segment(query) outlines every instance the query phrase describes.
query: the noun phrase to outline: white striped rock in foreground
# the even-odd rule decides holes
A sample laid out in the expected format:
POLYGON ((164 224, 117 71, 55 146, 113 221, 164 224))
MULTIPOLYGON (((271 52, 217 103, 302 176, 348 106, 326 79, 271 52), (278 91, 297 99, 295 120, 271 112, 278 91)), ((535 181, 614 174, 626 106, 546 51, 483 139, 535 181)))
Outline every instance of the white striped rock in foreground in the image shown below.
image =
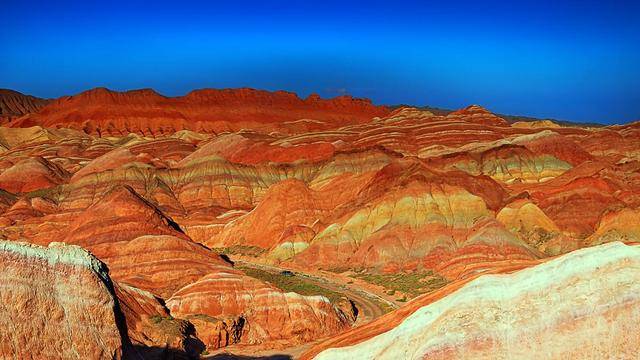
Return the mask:
POLYGON ((315 359, 570 359, 636 359, 640 357, 640 249, 617 242, 575 251, 537 266, 508 275, 487 275, 474 280, 456 292, 413 313, 394 329, 352 346, 324 350, 315 359))
POLYGON ((48 248, 25 243, 0 241, 0 359, 113 359, 122 357, 123 340, 117 324, 117 304, 106 266, 91 254, 77 246, 67 246, 57 243, 51 243, 48 248))

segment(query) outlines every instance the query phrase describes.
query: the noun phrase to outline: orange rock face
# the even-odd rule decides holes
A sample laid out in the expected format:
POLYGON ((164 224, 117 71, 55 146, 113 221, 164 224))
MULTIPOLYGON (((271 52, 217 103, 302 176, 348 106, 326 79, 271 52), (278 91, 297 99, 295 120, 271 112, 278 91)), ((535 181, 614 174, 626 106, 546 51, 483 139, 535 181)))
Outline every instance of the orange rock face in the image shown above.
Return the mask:
POLYGON ((145 291, 112 281, 106 265, 80 247, 54 243, 47 248, 24 243, 0 241, 0 260, 3 283, 2 302, 3 323, 0 335, 4 345, 0 349, 2 358, 71 358, 75 357, 97 359, 136 358, 163 359, 178 354, 195 357, 202 351, 205 345, 196 338, 194 326, 187 321, 173 319, 160 299, 145 291))
MULTIPOLYGON (((0 238, 43 245, 60 241, 83 247, 107 265, 127 328, 127 339, 136 350, 158 358, 174 352, 192 355, 207 348, 259 346, 263 348, 295 346, 346 331, 357 318, 355 313, 322 297, 289 293, 264 280, 249 277, 224 256, 304 272, 361 280, 362 286, 396 305, 426 290, 429 302, 448 296, 458 286, 485 273, 512 272, 583 248, 621 240, 628 244, 640 242, 637 220, 640 207, 640 129, 638 123, 598 128, 542 123, 512 124, 476 105, 454 112, 437 114, 413 108, 389 109, 348 97, 324 100, 314 95, 304 100, 290 93, 245 89, 196 91, 182 97, 168 98, 147 89, 122 93, 98 88, 75 96, 58 99, 36 112, 12 120, 10 127, 0 127, 0 238), (427 282, 430 289, 413 293, 411 289, 427 282)), ((400 308, 394 317, 372 328, 365 324, 356 339, 364 339, 392 329, 417 308, 414 301, 400 308)))
POLYGON ((265 129, 286 129, 281 122, 293 122, 290 128, 313 129, 330 127, 334 124, 356 123, 367 122, 371 117, 384 115, 389 111, 385 108, 373 106, 368 100, 356 99, 346 96, 325 100, 313 95, 305 99, 301 99, 294 94, 282 91, 270 92, 246 88, 221 90, 208 89, 194 91, 182 97, 172 98, 165 97, 149 89, 130 91, 122 93, 102 88, 98 88, 70 97, 65 97, 54 101, 36 114, 14 121, 12 126, 25 126, 66 127, 79 129, 88 133, 109 134, 125 134, 130 132, 151 135, 172 133, 183 129, 205 132, 237 130, 248 127, 255 127, 265 129))

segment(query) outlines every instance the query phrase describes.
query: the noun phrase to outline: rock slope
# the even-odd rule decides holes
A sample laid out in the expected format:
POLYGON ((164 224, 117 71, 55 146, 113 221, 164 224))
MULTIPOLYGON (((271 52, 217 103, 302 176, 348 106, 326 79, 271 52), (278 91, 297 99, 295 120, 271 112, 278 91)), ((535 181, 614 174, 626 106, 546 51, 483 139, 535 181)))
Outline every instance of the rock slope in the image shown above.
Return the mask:
POLYGON ((510 275, 486 275, 469 282, 451 294, 420 308, 405 318, 396 327, 363 341, 357 334, 358 330, 351 334, 358 344, 323 350, 314 359, 440 359, 463 358, 486 359, 534 359, 635 358, 640 350, 640 337, 635 329, 640 318, 640 249, 618 243, 608 244, 579 250, 510 275))
POLYGON ((126 333, 122 335, 122 321, 114 291, 106 266, 96 258, 79 247, 53 243, 47 248, 25 243, 0 241, 0 270, 2 281, 0 299, 0 358, 28 358, 109 359, 121 357, 127 340, 126 333))
POLYGON ((34 113, 36 112, 49 103, 49 100, 43 99, 28 95, 25 95, 19 92, 7 89, 0 89, 0 124, 3 124, 27 114, 34 113))

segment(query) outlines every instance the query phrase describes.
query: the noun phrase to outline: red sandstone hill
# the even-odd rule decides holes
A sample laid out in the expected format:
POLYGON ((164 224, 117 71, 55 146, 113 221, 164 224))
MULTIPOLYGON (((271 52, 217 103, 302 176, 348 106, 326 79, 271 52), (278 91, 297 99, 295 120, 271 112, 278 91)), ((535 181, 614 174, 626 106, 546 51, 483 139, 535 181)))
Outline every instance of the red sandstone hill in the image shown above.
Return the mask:
POLYGON ((7 89, 0 89, 0 124, 4 123, 13 119, 27 114, 36 112, 49 103, 49 100, 35 97, 34 96, 26 95, 16 91, 7 89))
POLYGON ((195 90, 184 96, 176 97, 165 97, 150 89, 119 92, 103 88, 97 88, 72 96, 68 96, 57 99, 37 113, 12 122, 12 127, 24 127, 38 125, 46 127, 65 127, 78 129, 93 134, 125 134, 130 132, 150 135, 175 132, 183 129, 206 132, 216 132, 246 128, 255 128, 270 131, 279 129, 284 131, 318 129, 368 122, 374 117, 386 115, 389 111, 386 107, 373 105, 369 100, 343 96, 330 99, 323 99, 314 94, 303 100, 292 92, 280 91, 272 92, 247 88, 233 89, 209 89, 195 90))

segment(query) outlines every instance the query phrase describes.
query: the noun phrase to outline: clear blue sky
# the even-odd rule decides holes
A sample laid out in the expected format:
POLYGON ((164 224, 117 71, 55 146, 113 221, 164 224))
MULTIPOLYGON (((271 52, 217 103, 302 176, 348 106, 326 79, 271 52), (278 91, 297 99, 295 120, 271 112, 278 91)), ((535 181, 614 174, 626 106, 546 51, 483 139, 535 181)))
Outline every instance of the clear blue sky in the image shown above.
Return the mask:
POLYGON ((640 120, 640 1, 382 1, 199 1, 154 2, 122 1, 78 2, 3 0, 0 9, 0 86, 44 97, 67 95, 101 85, 118 90, 151 87, 166 95, 181 95, 195 88, 252 87, 271 90, 286 89, 305 96, 314 91, 325 97, 347 92, 385 105, 402 103, 457 108, 477 102, 495 112, 608 123, 640 120))

